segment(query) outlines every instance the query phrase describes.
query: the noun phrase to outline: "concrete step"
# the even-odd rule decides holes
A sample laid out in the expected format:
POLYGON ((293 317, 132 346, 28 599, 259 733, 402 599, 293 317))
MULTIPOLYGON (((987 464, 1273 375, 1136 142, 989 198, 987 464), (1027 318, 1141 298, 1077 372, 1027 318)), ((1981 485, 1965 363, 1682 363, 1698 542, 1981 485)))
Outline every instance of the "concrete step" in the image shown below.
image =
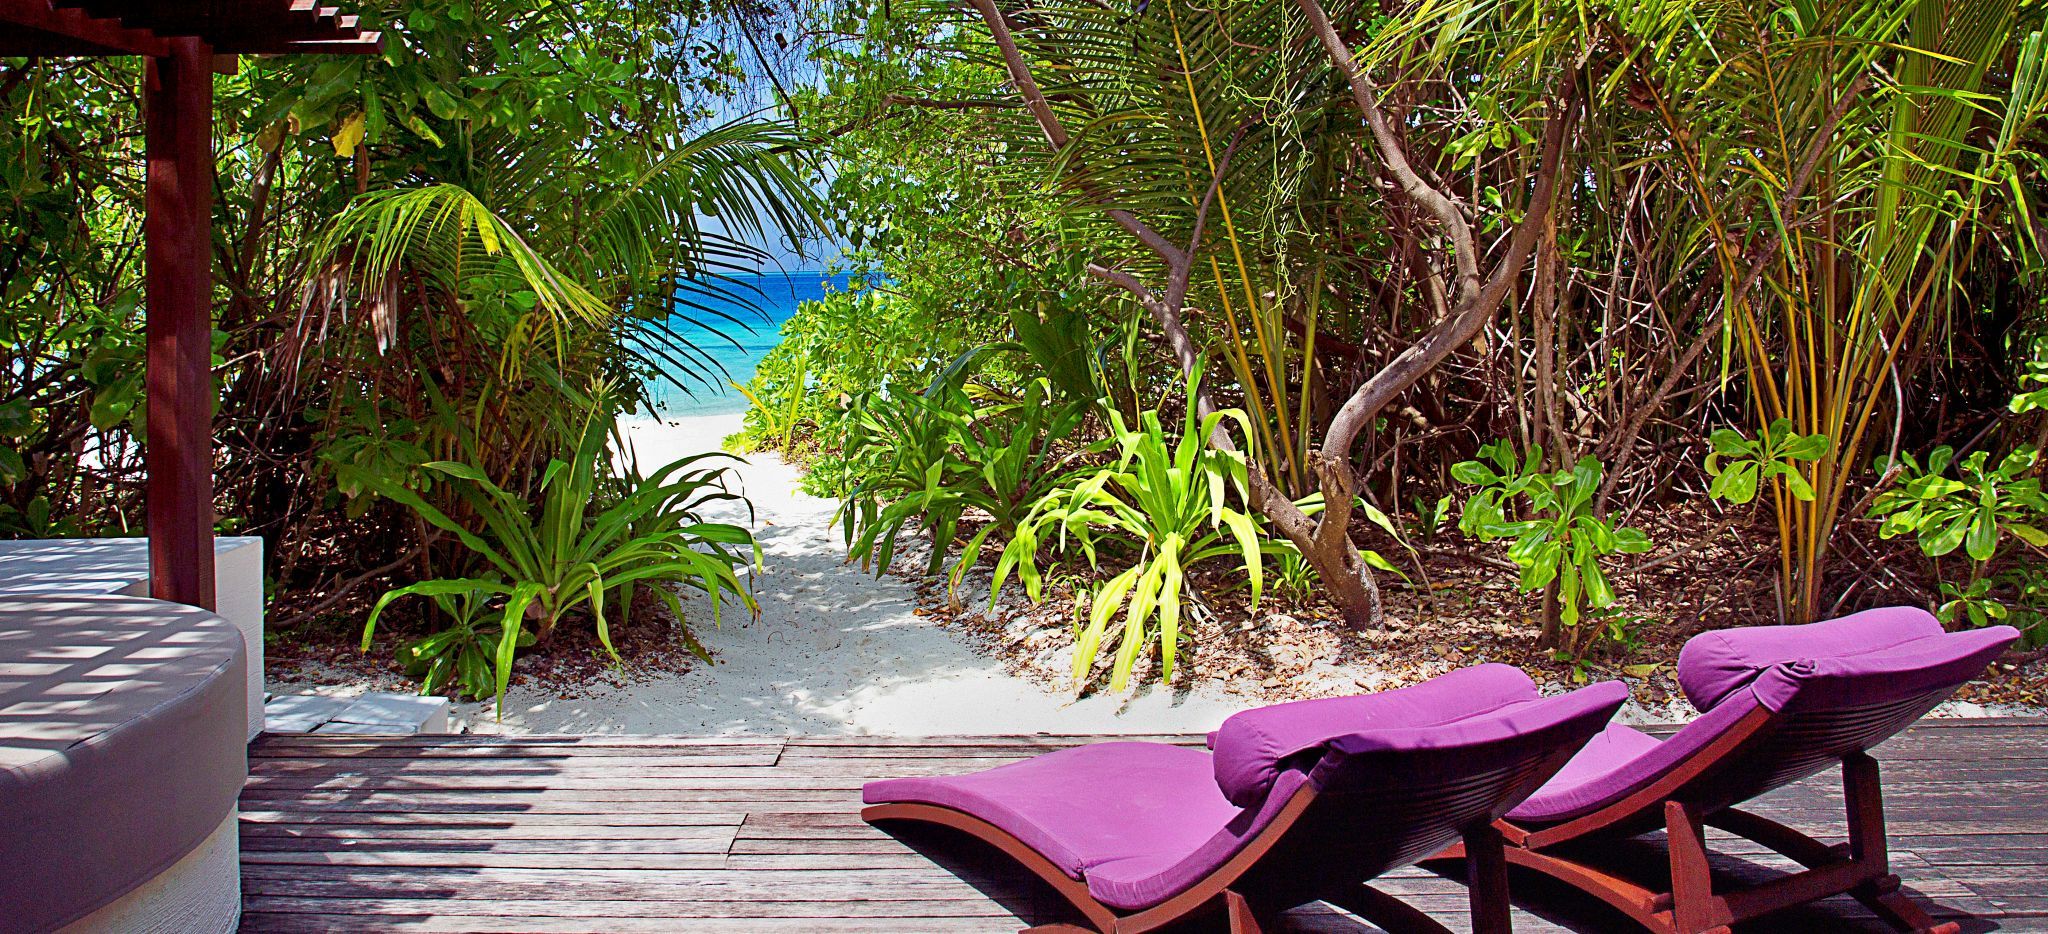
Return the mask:
POLYGON ((264 731, 272 733, 322 733, 389 734, 451 733, 449 721, 450 702, 444 697, 372 692, 351 698, 309 694, 271 695, 264 708, 264 731))

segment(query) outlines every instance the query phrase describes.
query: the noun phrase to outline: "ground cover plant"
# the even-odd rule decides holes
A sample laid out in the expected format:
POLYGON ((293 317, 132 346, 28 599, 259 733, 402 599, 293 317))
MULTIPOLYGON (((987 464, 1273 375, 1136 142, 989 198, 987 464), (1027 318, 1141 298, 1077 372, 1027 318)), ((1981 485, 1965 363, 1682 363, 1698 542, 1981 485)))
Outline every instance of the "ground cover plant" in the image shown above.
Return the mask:
POLYGON ((719 454, 693 455, 642 475, 635 464, 614 481, 608 443, 614 428, 599 405, 564 439, 561 453, 548 461, 535 492, 538 508, 526 497, 507 491, 471 463, 431 461, 420 468, 438 475, 474 517, 474 530, 406 488, 377 475, 343 473, 343 477, 408 508, 473 551, 488 567, 476 576, 432 578, 390 590, 378 600, 363 627, 362 649, 370 650, 380 616, 398 598, 429 596, 445 611, 459 605, 450 628, 405 646, 400 659, 410 667, 427 664, 422 688, 433 691, 452 672, 462 695, 504 697, 517 650, 548 639, 571 613, 587 613, 604 650, 619 659, 611 634, 613 622, 627 623, 637 589, 647 587, 676 617, 678 636, 691 651, 707 662, 711 660, 683 622, 676 585, 707 593, 715 622, 728 601, 752 611, 757 604, 735 572, 754 558, 751 531, 735 524, 704 521, 700 511, 709 504, 741 499, 726 489, 719 454), (492 678, 480 679, 479 655, 484 653, 476 610, 499 599, 495 645, 487 648, 492 678))

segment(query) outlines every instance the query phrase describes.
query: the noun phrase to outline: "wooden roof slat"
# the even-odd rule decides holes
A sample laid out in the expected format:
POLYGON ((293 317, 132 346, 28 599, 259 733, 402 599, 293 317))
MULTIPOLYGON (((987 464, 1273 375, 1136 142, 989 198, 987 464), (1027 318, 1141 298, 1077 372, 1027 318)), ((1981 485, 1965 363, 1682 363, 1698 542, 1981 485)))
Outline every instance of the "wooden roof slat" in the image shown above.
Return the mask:
POLYGON ((250 46, 223 50, 223 54, 272 55, 297 54, 348 55, 374 55, 383 52, 383 47, 380 32, 364 32, 359 38, 351 39, 293 41, 274 46, 250 46))
POLYGON ((166 55, 169 47, 162 38, 148 31, 131 29, 118 20, 94 16, 71 5, 56 6, 47 0, 0 0, 0 21, 19 28, 0 32, 0 55, 166 55))
POLYGON ((381 34, 362 30, 359 18, 316 0, 184 0, 180 3, 157 0, 0 0, 0 24, 16 27, 0 35, 0 52, 23 55, 50 54, 91 55, 135 54, 166 55, 164 39, 197 38, 219 53, 272 54, 290 53, 363 54, 381 51, 381 34))

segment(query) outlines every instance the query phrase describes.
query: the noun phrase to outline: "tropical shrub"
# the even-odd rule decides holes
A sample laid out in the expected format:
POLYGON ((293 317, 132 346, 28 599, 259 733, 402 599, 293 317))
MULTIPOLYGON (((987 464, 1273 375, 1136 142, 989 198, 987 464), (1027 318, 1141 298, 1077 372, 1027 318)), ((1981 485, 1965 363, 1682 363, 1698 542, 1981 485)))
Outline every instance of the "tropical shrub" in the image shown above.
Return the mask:
POLYGON ((968 470, 953 448, 968 402, 964 394, 943 392, 932 396, 913 392, 882 392, 858 398, 849 408, 850 419, 837 454, 847 466, 852 483, 834 517, 845 537, 851 559, 884 574, 893 563, 898 537, 914 520, 932 532, 933 547, 926 571, 933 574, 940 567, 963 508, 953 486, 968 470))
MULTIPOLYGON (((728 598, 755 610, 754 598, 736 576, 754 542, 750 532, 736 525, 703 521, 700 510, 715 503, 742 499, 724 488, 725 468, 705 466, 705 461, 727 456, 713 453, 683 458, 642 477, 630 473, 613 489, 607 489, 609 420, 593 411, 566 441, 563 454, 549 461, 531 499, 505 489, 473 465, 450 461, 427 462, 420 469, 439 476, 474 517, 475 529, 386 477, 364 473, 356 478, 365 488, 413 510, 422 519, 457 538, 485 565, 479 573, 457 578, 434 578, 391 590, 379 599, 363 629, 362 649, 370 648, 379 618, 390 603, 407 596, 489 598, 502 600, 493 664, 495 693, 502 703, 516 652, 530 623, 535 640, 546 640, 570 613, 587 610, 601 644, 614 655, 608 601, 623 624, 636 586, 647 585, 677 616, 681 638, 700 658, 710 659, 680 622, 682 609, 673 585, 689 586, 709 594, 715 620, 728 598)), ((458 621, 450 646, 474 643, 475 623, 458 621)), ((410 646, 407 663, 419 663, 437 644, 410 646)), ((474 664, 466 671, 459 653, 454 662, 466 689, 474 685, 474 664)))
POLYGON ((966 392, 943 382, 922 393, 872 399, 861 410, 862 440, 850 446, 853 457, 872 456, 877 464, 849 491, 836 516, 847 538, 850 558, 884 573, 892 563, 899 534, 913 522, 931 533, 933 547, 925 572, 937 573, 957 536, 963 515, 984 520, 962 547, 949 581, 956 587, 964 572, 975 565, 991 539, 1006 541, 1035 503, 1070 480, 1077 461, 1105 449, 1106 443, 1077 443, 1071 438, 1090 410, 1086 401, 1055 405, 1051 383, 1035 379, 1017 398, 974 405, 966 392))
POLYGON ((1707 492, 1710 497, 1742 506, 1752 502, 1762 487, 1775 481, 1781 483, 1787 495, 1801 501, 1811 501, 1816 493, 1798 465, 1819 460, 1828 453, 1828 437, 1822 434, 1799 435, 1791 431, 1791 419, 1779 418, 1766 427, 1753 439, 1732 428, 1717 429, 1709 437, 1711 448, 1703 466, 1713 480, 1707 492))
POLYGON ((2022 630, 2022 644, 2029 648, 2048 646, 2048 562, 2027 560, 1959 590, 1950 584, 1944 584, 1944 592, 1951 600, 1941 608, 1947 619, 1966 618, 1975 626, 1989 625, 1995 620, 2001 620, 2022 630), (1995 587, 2005 591, 1995 601, 2006 613, 1997 617, 1981 604, 1971 613, 1973 603, 1989 599, 1995 587))
MULTIPOLYGON (((1361 626, 1379 619, 1368 562, 1334 545, 1362 488, 1384 503, 1438 499, 1474 425, 1550 451, 1561 468, 1590 454, 1604 464, 1594 512, 1656 515, 1695 487, 1710 425, 1748 423, 1751 436, 1829 438, 1817 459, 1760 451, 1750 503, 1779 514, 1781 616, 1810 616, 1830 567, 1828 544, 1869 451, 1926 445, 1976 428, 2017 367, 2010 346, 2041 327, 2042 70, 2041 5, 2004 0, 1908 5, 1852 0, 1603 5, 1593 15, 1545 4, 1378 4, 1322 0, 1209 8, 1185 3, 1035 8, 1022 18, 1014 5, 853 0, 830 11, 833 33, 863 38, 818 53, 822 82, 804 100, 806 119, 834 152, 833 212, 857 233, 856 247, 907 291, 1010 275, 1080 292, 1069 271, 1084 268, 1115 301, 1105 324, 1136 323, 1144 339, 1125 360, 1156 388, 1205 357, 1214 362, 1216 402, 1246 411, 1251 429, 1224 440, 1252 452, 1253 506, 1327 577, 1324 595, 1361 626), (1329 479, 1332 508, 1313 520, 1290 507, 1329 479)), ((1010 306, 978 301, 960 310, 986 322, 1010 306)), ((1737 466, 1719 490, 1737 493, 1752 471, 1737 466)))
POLYGON ((1899 381, 1935 356, 1906 352, 1980 309, 1975 269, 2038 256, 2037 234, 2009 234, 1996 206, 2004 200, 2022 217, 2031 212, 2011 184, 2038 164, 2037 125, 2048 109, 2038 12, 2015 0, 1890 4, 1845 0, 1807 5, 1764 0, 1675 9, 1662 4, 1633 5, 1617 17, 1617 28, 1635 48, 1656 49, 1634 64, 1670 152, 1667 163, 1691 198, 1682 235, 1714 244, 1709 257, 1725 291, 1716 320, 1726 322, 1725 347, 1746 372, 1750 414, 1761 425, 1789 420, 1791 432, 1829 436, 1830 450, 1797 468, 1815 495, 1775 500, 1784 614, 1788 622, 1810 622, 1829 606, 1825 575, 1839 523, 1885 407, 1902 405, 1899 381))
POLYGON ((2048 546, 2048 534, 2030 523, 2048 509, 2038 478, 2032 475, 2040 455, 2030 448, 2011 452, 1991 468, 1989 451, 1974 451, 1958 461, 1952 448, 1944 445, 1929 453, 1924 466, 1909 453, 1900 453, 1895 464, 1883 464, 1883 468, 1900 470, 1900 485, 1879 495, 1873 502, 1870 515, 1884 520, 1879 532, 1884 539, 1911 533, 1927 556, 1938 558, 1960 550, 1978 567, 1990 561, 2008 540, 2018 540, 2035 547, 2048 546), (1956 477, 1947 475, 1954 466, 1956 477))
POLYGON ((1928 454, 1924 465, 1907 452, 1879 465, 1884 473, 1898 472, 1898 485, 1879 494, 1871 505, 1869 516, 1882 519, 1879 536, 1888 539, 1910 534, 1939 572, 1943 558, 1959 551, 1968 559, 1968 573, 1959 583, 1943 575, 1939 613, 1945 622, 1964 618, 1977 627, 2008 618, 2008 607, 1993 592, 2003 583, 2025 596, 2033 576, 2022 572, 2009 581, 1991 574, 1993 560, 2014 546, 2033 550, 2036 558, 2048 556, 2039 550, 2048 545, 2048 535, 2037 524, 2048 509, 2036 472, 2040 454, 2032 448, 2016 449, 1991 467, 1990 452, 1978 450, 1956 460, 1954 449, 1942 445, 1928 454))
POLYGON ((1229 559, 1244 572, 1256 607, 1262 587, 1261 533, 1244 508, 1246 464, 1243 456, 1210 448, 1205 439, 1226 420, 1242 422, 1243 413, 1230 409, 1200 417, 1190 408, 1183 417, 1178 437, 1169 441, 1157 410, 1142 413, 1134 427, 1113 410, 1106 414, 1120 455, 1113 465, 1082 474, 1076 482, 1048 493, 1033 504, 998 559, 991 585, 992 601, 1014 572, 1034 602, 1042 599, 1041 549, 1047 547, 1064 556, 1078 549, 1096 569, 1105 545, 1114 546, 1134 563, 1094 588, 1088 616, 1077 628, 1072 671, 1077 685, 1084 682, 1103 644, 1111 620, 1123 611, 1120 642, 1112 665, 1110 690, 1124 690, 1136 660, 1156 640, 1160 651, 1159 679, 1171 680, 1182 635, 1182 603, 1201 600, 1188 577, 1189 568, 1211 559, 1229 559))
MULTIPOLYGON (((502 619, 491 615, 489 604, 495 591, 466 580, 420 582, 408 588, 412 595, 428 597, 450 624, 444 629, 401 644, 397 656, 406 673, 419 681, 419 692, 424 695, 451 693, 458 698, 485 698, 497 693, 495 657, 503 636, 502 619)), ((514 638, 514 651, 530 647, 538 640, 531 631, 519 631, 514 638)))
MULTIPOLYGON (((428 575, 469 571, 467 547, 388 499, 355 495, 341 468, 387 475, 462 522, 468 507, 427 461, 464 461, 520 497, 537 490, 561 425, 580 420, 593 378, 636 387, 649 378, 703 385, 716 371, 670 319, 707 317, 704 298, 738 290, 731 275, 765 261, 758 244, 804 241, 815 213, 807 144, 785 120, 717 118, 745 77, 724 31, 762 12, 679 0, 590 0, 546 4, 433 0, 364 0, 350 7, 388 41, 376 56, 247 56, 212 80, 218 129, 212 259, 217 504, 223 531, 264 537, 276 630, 316 640, 358 629, 377 592, 428 575)), ((142 272, 141 58, 0 60, 0 199, 10 207, 0 222, 0 535, 134 534, 142 511, 142 272)), ((645 400, 620 399, 606 419, 645 400)))
MULTIPOLYGON (((861 420, 855 402, 875 394, 928 385, 943 362, 971 343, 960 330, 957 317, 945 314, 952 304, 939 297, 878 288, 857 277, 848 291, 829 292, 821 299, 804 303, 781 327, 781 340, 757 365, 754 377, 743 389, 752 404, 744 417, 740 445, 745 449, 794 451, 803 444, 844 452, 849 441, 858 441, 861 420)), ((813 492, 842 496, 847 489, 812 480, 813 492)), ((845 480, 858 481, 857 466, 840 474, 845 480)))
POLYGON ((1565 635, 1577 631, 1585 610, 1600 610, 1612 605, 1616 597, 1599 560, 1620 553, 1648 552, 1651 543, 1644 531, 1628 527, 1617 528, 1595 513, 1592 502, 1601 484, 1602 466, 1596 458, 1584 456, 1569 470, 1542 470, 1544 452, 1532 446, 1518 463, 1510 443, 1498 440, 1479 449, 1479 459, 1454 464, 1452 476, 1460 482, 1479 487, 1465 499, 1458 528, 1483 541, 1511 539, 1507 556, 1520 570, 1518 585, 1523 592, 1543 591, 1546 605, 1544 644, 1571 658, 1582 657, 1593 641, 1590 637, 1565 635))

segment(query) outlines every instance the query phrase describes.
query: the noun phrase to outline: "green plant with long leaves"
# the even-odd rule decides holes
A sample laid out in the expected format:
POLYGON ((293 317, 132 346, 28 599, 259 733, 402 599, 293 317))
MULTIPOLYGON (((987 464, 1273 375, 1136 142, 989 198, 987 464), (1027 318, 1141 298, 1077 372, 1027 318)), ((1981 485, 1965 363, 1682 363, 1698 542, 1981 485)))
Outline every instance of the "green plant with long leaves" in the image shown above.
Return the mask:
MULTIPOLYGON (((496 690, 494 656, 502 638, 502 620, 491 615, 492 589, 476 587, 470 580, 448 582, 446 587, 415 584, 413 594, 428 597, 450 623, 446 628, 400 645, 397 655, 407 674, 418 680, 421 695, 452 693, 459 699, 475 699, 492 696, 496 690)), ((538 641, 532 632, 526 630, 515 637, 514 651, 526 648, 538 641)))
MULTIPOLYGON (((501 705, 516 652, 530 624, 534 639, 546 640, 566 617, 579 610, 588 611, 600 641, 616 660, 607 600, 616 600, 621 620, 629 610, 632 588, 645 583, 682 620, 681 600, 671 586, 689 586, 709 595, 715 621, 728 599, 756 611, 756 601, 737 576, 755 547, 750 531, 736 525, 705 521, 700 513, 707 505, 742 500, 724 487, 725 468, 710 463, 727 455, 712 453, 683 458, 642 477, 628 475, 620 484, 607 483, 609 421, 592 411, 566 442, 562 454, 549 461, 532 497, 508 491, 473 465, 451 461, 428 462, 420 468, 439 477, 476 518, 474 530, 388 477, 364 473, 355 479, 366 489, 408 507, 433 526, 452 534, 487 566, 486 573, 458 578, 435 578, 390 591, 381 597, 363 628, 362 648, 368 651, 381 613, 395 601, 408 596, 486 595, 502 600, 497 644, 492 654, 495 693, 501 705)), ((678 631, 692 651, 709 662, 708 655, 683 625, 678 631)))
POLYGON ((933 547, 925 572, 934 573, 940 568, 963 509, 958 487, 971 471, 953 448, 972 404, 961 393, 891 393, 885 390, 857 400, 842 453, 858 477, 834 514, 849 549, 849 558, 884 574, 893 564, 900 535, 915 522, 932 533, 933 547))
POLYGON ((1843 0, 1808 3, 1750 0, 1708 4, 1660 0, 1621 7, 1607 24, 1626 53, 1615 79, 1657 117, 1668 144, 1661 155, 1691 195, 1694 208, 1686 236, 1711 258, 1718 279, 1725 365, 1742 365, 1753 416, 1761 426, 1789 420, 1793 432, 1833 439, 1823 456, 1798 464, 1804 498, 1782 472, 1770 483, 1780 539, 1780 581, 1788 622, 1808 622, 1824 609, 1823 587, 1832 538, 1882 408, 1896 399, 1926 337, 1976 305, 1970 270, 2002 251, 2027 252, 2032 232, 2007 235, 1996 206, 2007 198, 2024 217, 2027 140, 2048 106, 2039 32, 2017 34, 2022 18, 2039 21, 2022 0, 1964 0, 1893 4, 1843 0))
POLYGON ((1225 558, 1244 572, 1255 607, 1263 587, 1261 532, 1244 507, 1246 463, 1243 455, 1209 448, 1204 441, 1226 419, 1243 423, 1243 413, 1229 409, 1199 416, 1191 408, 1183 415, 1177 437, 1169 439, 1157 410, 1143 412, 1134 426, 1112 409, 1106 413, 1119 454, 1115 464, 1083 475, 1076 483, 1053 491, 1035 502, 998 559, 992 581, 992 601, 1014 572, 1035 602, 1042 598, 1041 548, 1048 548, 1064 556, 1080 550, 1092 568, 1100 566, 1104 545, 1113 545, 1134 562, 1093 589, 1089 614, 1076 633, 1072 671, 1077 685, 1084 684, 1107 637, 1110 623, 1122 611, 1121 638, 1111 667, 1110 690, 1124 691, 1136 661, 1153 642, 1159 644, 1161 682, 1172 678, 1182 637, 1183 604, 1200 598, 1188 576, 1192 566, 1225 558))
POLYGON ((1570 470, 1544 471, 1542 449, 1533 445, 1518 462, 1512 444, 1502 439, 1480 448, 1478 459, 1457 463, 1452 469, 1454 480, 1479 487, 1465 500, 1458 528, 1483 541, 1511 539, 1507 557, 1519 568, 1518 587, 1525 592, 1542 591, 1562 628, 1553 629, 1546 611, 1544 645, 1558 649, 1564 658, 1581 658, 1593 640, 1566 636, 1577 631, 1585 610, 1602 610, 1614 603, 1616 596, 1599 561, 1614 554, 1647 552, 1652 544, 1643 530, 1616 526, 1594 513, 1593 502, 1602 481, 1602 464, 1591 456, 1582 457, 1570 470))
POLYGON ((855 457, 870 453, 882 466, 866 475, 841 504, 837 518, 847 539, 850 558, 883 573, 891 566, 900 534, 914 523, 930 532, 934 544, 925 572, 937 574, 958 536, 962 518, 969 515, 985 520, 964 543, 948 579, 954 589, 966 571, 977 564, 991 540, 1005 541, 1040 498, 1065 483, 1088 457, 1107 448, 1107 441, 1076 443, 1071 439, 1090 411, 1087 402, 1056 404, 1049 380, 1033 380, 1017 397, 975 405, 966 392, 944 381, 921 393, 873 400, 862 415, 863 439, 853 447, 855 457))

